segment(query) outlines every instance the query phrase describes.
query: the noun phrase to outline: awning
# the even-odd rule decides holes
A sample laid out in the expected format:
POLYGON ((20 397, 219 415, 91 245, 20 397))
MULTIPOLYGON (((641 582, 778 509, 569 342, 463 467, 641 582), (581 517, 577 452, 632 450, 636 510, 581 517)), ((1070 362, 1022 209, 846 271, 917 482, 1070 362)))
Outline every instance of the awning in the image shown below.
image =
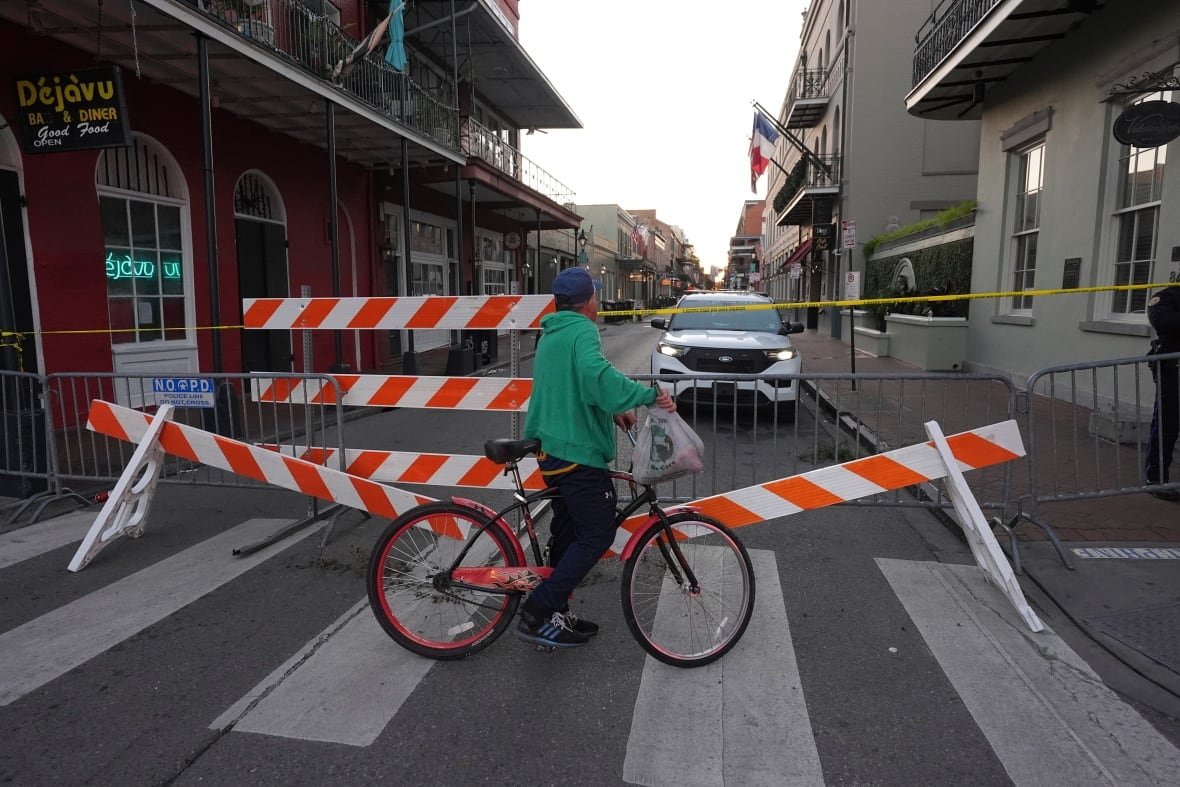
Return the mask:
POLYGON ((420 0, 411 4, 411 11, 406 20, 407 36, 415 47, 428 51, 442 63, 450 63, 453 45, 449 37, 450 12, 455 7, 460 37, 460 56, 464 57, 463 74, 474 73, 474 89, 522 129, 578 129, 584 126, 546 76, 521 45, 509 21, 494 0, 472 0, 462 7, 447 0, 420 0))
POLYGON ((813 243, 813 238, 809 237, 790 255, 780 268, 780 272, 784 269, 788 268, 803 259, 811 250, 813 243))

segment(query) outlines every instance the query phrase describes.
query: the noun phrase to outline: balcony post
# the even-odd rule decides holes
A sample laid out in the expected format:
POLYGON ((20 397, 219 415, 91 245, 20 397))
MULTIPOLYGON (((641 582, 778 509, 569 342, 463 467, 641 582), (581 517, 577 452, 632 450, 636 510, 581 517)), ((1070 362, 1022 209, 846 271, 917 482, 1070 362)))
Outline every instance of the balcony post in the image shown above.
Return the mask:
MULTIPOLYGON (((409 295, 409 275, 412 251, 412 223, 410 217, 410 188, 408 140, 402 136, 401 146, 402 202, 403 237, 401 266, 398 272, 399 288, 403 296, 409 295)), ((402 374, 413 375, 418 374, 417 361, 414 345, 414 334, 412 330, 406 330, 406 350, 403 354, 402 374)))
MULTIPOLYGON (((328 161, 329 215, 328 227, 332 281, 332 294, 334 298, 340 297, 340 268, 337 215, 338 211, 337 202, 338 198, 337 187, 335 120, 335 105, 331 100, 325 100, 326 118, 326 133, 328 161)), ((343 361, 343 332, 337 329, 334 333, 334 363, 331 369, 335 372, 346 371, 343 361)))
POLYGON ((223 370, 220 337, 220 331, 215 329, 221 324, 219 299, 217 236, 214 191, 214 174, 211 121, 211 88, 207 37, 197 33, 198 76, 201 110, 201 129, 203 152, 202 168, 205 203, 206 251, 211 306, 210 321, 215 330, 210 331, 211 336, 213 373, 219 373, 223 370))

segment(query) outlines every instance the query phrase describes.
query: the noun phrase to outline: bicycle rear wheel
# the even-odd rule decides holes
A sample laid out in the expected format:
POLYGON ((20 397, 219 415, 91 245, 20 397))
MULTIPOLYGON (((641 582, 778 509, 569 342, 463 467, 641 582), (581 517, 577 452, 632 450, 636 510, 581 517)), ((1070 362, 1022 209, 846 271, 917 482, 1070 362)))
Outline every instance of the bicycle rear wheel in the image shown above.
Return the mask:
MULTIPOLYGON (((368 598, 374 614, 386 633, 402 646, 420 655, 441 660, 459 659, 481 650, 495 640, 512 622, 521 594, 472 590, 447 585, 445 574, 469 540, 466 536, 489 522, 480 511, 453 503, 441 502, 415 507, 391 523, 378 540, 371 554, 367 574, 368 598)), ((502 527, 492 526, 480 534, 461 565, 469 567, 522 566, 525 562, 519 543, 502 527)))
POLYGON ((686 537, 677 541, 686 562, 698 580, 699 591, 691 591, 660 523, 656 521, 640 534, 638 544, 625 566, 621 590, 624 617, 634 637, 647 652, 660 661, 678 667, 694 667, 711 663, 725 654, 738 642, 746 629, 753 611, 755 581, 752 564, 744 546, 727 527, 714 519, 690 512, 683 512, 667 517, 674 531, 686 537))

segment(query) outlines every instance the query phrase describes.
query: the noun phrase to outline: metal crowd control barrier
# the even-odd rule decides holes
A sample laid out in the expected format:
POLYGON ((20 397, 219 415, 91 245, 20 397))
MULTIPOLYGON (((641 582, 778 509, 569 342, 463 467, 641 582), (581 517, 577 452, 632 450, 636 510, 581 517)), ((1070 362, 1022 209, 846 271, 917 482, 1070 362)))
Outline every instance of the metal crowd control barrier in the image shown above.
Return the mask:
POLYGON ((13 499, 2 507, 8 511, 6 522, 15 522, 31 509, 32 521, 36 521, 45 507, 61 496, 61 487, 57 475, 51 419, 46 415, 45 380, 37 374, 3 371, 0 375, 0 412, 4 416, 0 426, 0 497, 13 499))
MULTIPOLYGON (((660 492, 675 503, 833 465, 928 440, 924 425, 931 420, 954 432, 1015 417, 1017 392, 1008 378, 996 375, 949 373, 807 373, 772 377, 756 375, 634 375, 640 381, 657 381, 677 394, 680 413, 706 442, 706 472, 661 485, 660 492), (794 402, 772 406, 771 402, 794 394, 794 402), (756 383, 764 393, 756 399, 748 396, 756 383), (739 406, 730 406, 737 392, 739 406)), ((1003 518, 1010 510, 1014 478, 1022 477, 1021 459, 970 474, 969 485, 981 508, 1003 518)), ((914 484, 908 489, 867 496, 846 505, 938 508, 948 510, 954 506, 944 487, 932 484, 914 484)), ((630 461, 630 441, 619 439, 619 464, 624 470, 630 461)))
MULTIPOLYGON (((141 372, 137 374, 92 373, 48 375, 46 384, 58 481, 86 491, 85 502, 102 501, 102 494, 114 487, 121 499, 107 501, 88 539, 87 556, 75 560, 79 568, 106 544, 123 535, 142 535, 144 521, 156 484, 263 487, 263 483, 175 454, 146 457, 136 455, 136 446, 86 428, 92 402, 98 399, 150 414, 169 404, 170 420, 247 443, 283 446, 310 441, 320 445, 340 445, 344 413, 339 396, 324 396, 322 402, 292 398, 283 404, 250 398, 252 374, 187 374, 141 372), (124 474, 134 465, 139 474, 134 484, 122 484, 124 474)), ((327 375, 267 375, 269 379, 282 378, 291 389, 313 380, 320 389, 333 389, 336 383, 327 375)), ((309 497, 308 517, 295 524, 301 527, 334 513, 332 509, 320 511, 319 501, 309 497)))
MULTIPOLYGON (((105 437, 85 428, 92 400, 99 399, 149 413, 164 402, 176 405, 173 421, 248 443, 283 446, 310 441, 319 446, 340 445, 344 412, 340 396, 322 395, 319 401, 293 396, 282 402, 257 400, 251 396, 251 381, 264 376, 256 374, 175 374, 171 372, 128 374, 103 373, 51 374, 46 378, 56 436, 59 478, 70 483, 101 487, 120 478, 133 450, 124 442, 105 437), (183 380, 190 391, 158 390, 176 386, 183 380)), ((224 486, 264 486, 260 483, 183 458, 171 458, 162 469, 161 483, 224 486)), ((265 380, 280 381, 293 391, 302 388, 337 389, 331 375, 266 373, 265 380)))
POLYGON ((1005 526, 1009 532, 1016 570, 1020 565, 1014 530, 1023 520, 1040 527, 1054 544, 1066 566, 1073 567, 1047 515, 1085 517, 1094 515, 1084 501, 1115 496, 1138 494, 1161 489, 1180 489, 1180 483, 1152 484, 1145 477, 1144 468, 1153 410, 1162 406, 1148 362, 1180 359, 1180 352, 1164 355, 1131 357, 1050 367, 1032 374, 1021 402, 1027 413, 1028 487, 1019 491, 1019 511, 1005 526))
MULTIPOLYGON (((680 411, 707 443, 707 472, 660 486, 661 494, 671 501, 686 501, 846 462, 926 440, 923 425, 933 420, 953 432, 1023 414, 1028 457, 970 474, 970 492, 1009 536, 1014 567, 1020 571, 1017 530, 1025 521, 1041 529, 1067 565, 1071 564, 1048 516, 1086 515, 1085 500, 1180 487, 1147 484, 1142 469, 1151 414, 1158 397, 1147 362, 1180 358, 1180 353, 1165 356, 1142 356, 1047 368, 1033 374, 1020 393, 1006 376, 953 373, 857 374, 635 376, 640 380, 663 383, 683 394, 680 411), (791 390, 797 404, 763 407, 712 407, 741 399, 743 384, 756 382, 774 392, 791 390)), ((345 412, 360 408, 416 408, 497 412, 511 416, 511 435, 519 436, 520 416, 531 393, 531 379, 520 377, 519 330, 536 330, 541 316, 553 308, 550 296, 471 296, 463 298, 288 299, 247 302, 249 327, 298 329, 410 329, 497 330, 510 332, 510 378, 400 377, 308 374, 190 375, 215 389, 213 406, 176 409, 174 421, 378 482, 503 489, 503 479, 478 456, 346 448, 345 412)), ((91 502, 65 485, 90 493, 108 488, 128 463, 133 447, 86 430, 86 412, 94 398, 148 411, 160 402, 153 383, 165 374, 31 374, 0 372, 0 404, 4 412, 0 483, 9 483, 22 510, 70 495, 91 502)), ((184 458, 170 457, 161 466, 161 483, 260 487, 266 483, 184 458)), ((906 489, 867 496, 847 504, 950 509, 954 503, 941 484, 912 484, 906 489)), ((629 465, 631 444, 620 434, 619 467, 629 465)), ((366 417, 366 437, 381 420, 366 417)))

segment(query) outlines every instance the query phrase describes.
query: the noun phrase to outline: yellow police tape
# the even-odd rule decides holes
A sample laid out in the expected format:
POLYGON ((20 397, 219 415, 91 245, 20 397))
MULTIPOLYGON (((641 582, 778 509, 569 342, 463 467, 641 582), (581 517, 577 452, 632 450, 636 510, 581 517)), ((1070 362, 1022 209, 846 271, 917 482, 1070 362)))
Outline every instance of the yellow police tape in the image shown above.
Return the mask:
MULTIPOLYGON (((1128 285, 1115 285, 1054 289, 1007 291, 937 295, 925 295, 898 297, 884 297, 868 299, 787 302, 775 302, 730 306, 667 307, 663 308, 599 311, 602 316, 642 316, 700 312, 774 310, 806 308, 839 308, 886 304, 944 302, 971 300, 995 299, 1009 297, 1038 297, 1055 295, 1121 291, 1145 290, 1174 286, 1171 282, 1128 285)), ((709 295, 709 290, 693 290, 694 294, 709 295)))
MULTIPOLYGON (((702 312, 774 310, 808 308, 840 308, 886 304, 945 302, 992 299, 1011 297, 1041 297, 1055 295, 1145 290, 1176 286, 1173 282, 1164 282, 1071 288, 908 296, 865 299, 759 303, 730 306, 713 305, 694 307, 671 307, 600 311, 601 316, 639 316, 702 312)), ((128 328, 124 329, 85 329, 18 332, 0 330, 0 346, 18 346, 19 341, 36 335, 45 336, 133 333, 143 329, 128 328)), ((216 326, 191 326, 196 331, 234 330, 245 329, 242 324, 216 326)), ((693 294, 710 295, 710 290, 693 290, 693 294)))

